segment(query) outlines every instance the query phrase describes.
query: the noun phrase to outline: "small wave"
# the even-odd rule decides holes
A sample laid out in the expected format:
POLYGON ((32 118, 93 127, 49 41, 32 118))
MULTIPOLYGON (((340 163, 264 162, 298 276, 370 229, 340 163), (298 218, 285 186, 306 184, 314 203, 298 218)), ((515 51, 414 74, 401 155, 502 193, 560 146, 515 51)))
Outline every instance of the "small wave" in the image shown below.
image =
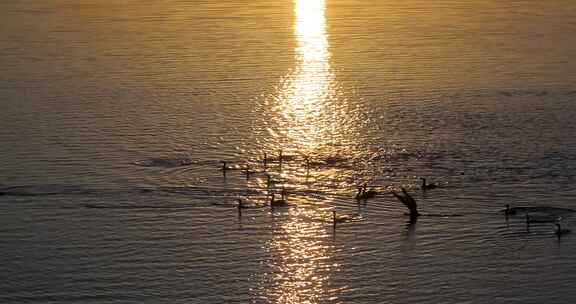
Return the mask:
POLYGON ((141 160, 133 162, 132 164, 138 166, 149 167, 172 168, 192 165, 197 163, 195 161, 189 158, 150 158, 152 159, 141 160))
POLYGON ((98 204, 86 204, 82 205, 84 208, 95 209, 181 209, 194 207, 191 205, 118 205, 98 204))
POLYGON ((5 196, 37 196, 60 195, 85 195, 92 194, 96 193, 96 190, 90 189, 85 188, 81 186, 71 185, 21 185, 17 186, 4 187, 0 189, 0 195, 5 196))
POLYGON ((156 194, 170 194, 183 195, 195 198, 214 198, 261 195, 262 190, 254 188, 228 188, 193 186, 145 186, 123 187, 111 189, 96 188, 92 189, 81 185, 19 185, 0 188, 0 196, 5 197, 11 196, 20 197, 29 197, 52 196, 64 195, 77 196, 99 196, 104 195, 111 196, 127 194, 149 195, 156 194))
POLYGON ((420 216, 433 217, 459 217, 466 216, 463 214, 433 214, 435 213, 430 214, 422 213, 424 214, 420 214, 420 216))
POLYGON ((576 210, 567 208, 556 207, 546 206, 536 206, 532 207, 515 207, 511 209, 517 214, 522 213, 520 214, 535 213, 540 214, 559 215, 572 213, 576 212, 576 210))
POLYGON ((500 90, 499 95, 507 97, 524 96, 533 96, 540 97, 545 96, 549 94, 551 94, 552 93, 546 90, 504 90, 506 91, 501 91, 500 90))
POLYGON ((244 195, 253 195, 260 194, 260 191, 255 189, 245 188, 225 188, 203 187, 192 187, 188 186, 184 187, 172 186, 157 187, 157 191, 166 193, 186 195, 186 196, 203 198, 204 197, 224 197, 244 195))

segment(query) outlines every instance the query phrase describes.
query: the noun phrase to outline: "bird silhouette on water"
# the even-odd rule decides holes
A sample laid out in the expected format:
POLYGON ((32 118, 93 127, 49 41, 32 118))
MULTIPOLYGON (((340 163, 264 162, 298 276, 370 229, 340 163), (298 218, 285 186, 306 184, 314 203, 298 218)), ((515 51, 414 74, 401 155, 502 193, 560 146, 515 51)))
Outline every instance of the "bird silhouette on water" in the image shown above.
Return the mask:
POLYGON ((367 199, 375 197, 377 193, 375 190, 367 188, 367 184, 362 185, 364 186, 359 186, 358 189, 357 193, 355 197, 355 198, 359 200, 362 199, 367 199))
POLYGON ((438 188, 438 185, 432 183, 428 184, 426 178, 420 178, 422 182, 421 184, 421 188, 422 190, 426 190, 438 188))
POLYGON ((556 223, 556 229, 555 234, 559 237, 563 235, 567 234, 571 232, 569 229, 562 228, 560 224, 558 223, 556 223))
POLYGON ((246 209, 250 207, 249 206, 244 204, 242 199, 237 199, 237 205, 238 215, 241 216, 242 216, 242 209, 246 209))
POLYGON ((400 202, 404 204, 409 211, 409 215, 412 219, 420 215, 417 204, 414 198, 407 192, 405 188, 401 188, 403 195, 399 194, 395 192, 392 192, 393 196, 397 198, 400 202))
POLYGON ((275 199, 275 193, 272 193, 270 200, 270 205, 272 208, 275 207, 285 207, 289 206, 288 201, 287 203, 286 195, 283 194, 281 199, 275 199))
POLYGON ((511 215, 515 215, 517 212, 517 208, 513 208, 508 204, 506 204, 506 209, 505 207, 504 213, 506 216, 511 215))

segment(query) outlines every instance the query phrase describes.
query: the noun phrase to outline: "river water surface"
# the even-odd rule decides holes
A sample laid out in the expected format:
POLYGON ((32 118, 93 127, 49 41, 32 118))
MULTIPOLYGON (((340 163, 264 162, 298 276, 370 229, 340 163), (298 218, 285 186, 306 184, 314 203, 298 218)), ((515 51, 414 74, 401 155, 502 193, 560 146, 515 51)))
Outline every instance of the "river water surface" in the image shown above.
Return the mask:
MULTIPOLYGON (((526 225, 524 214, 504 217, 504 206, 576 208, 576 83, 576 1, 443 1, 309 0, 83 1, 61 0, 29 1, 8 0, 0 4, 0 303, 574 303, 576 299, 576 238, 570 234, 556 237, 553 222, 526 225), (391 195, 403 186, 417 200, 422 216, 411 221, 404 206, 391 195), (378 192, 368 200, 355 200, 356 188, 364 184, 378 192), (272 192, 278 200, 284 188, 290 207, 271 207, 267 203, 272 192), (436 189, 421 191, 420 176, 440 186, 436 189), (333 225, 333 212, 351 219, 333 225), (237 210, 237 198, 250 208, 237 210), (221 171, 223 160, 233 170, 221 171)), ((576 218, 563 209, 528 209, 536 215, 561 215, 562 228, 576 228, 576 218)))

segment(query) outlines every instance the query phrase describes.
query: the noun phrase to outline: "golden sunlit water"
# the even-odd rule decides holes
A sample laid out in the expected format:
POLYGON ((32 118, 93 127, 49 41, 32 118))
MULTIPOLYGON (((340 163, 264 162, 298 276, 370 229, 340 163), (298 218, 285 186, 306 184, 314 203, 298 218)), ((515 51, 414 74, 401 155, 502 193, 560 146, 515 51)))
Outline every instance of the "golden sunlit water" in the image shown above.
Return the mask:
POLYGON ((352 170, 332 170, 331 165, 338 165, 342 169, 349 168, 356 152, 353 143, 357 144, 358 134, 361 124, 357 111, 344 94, 345 86, 336 79, 335 71, 331 67, 331 58, 328 34, 326 30, 325 1, 293 1, 294 18, 291 25, 295 42, 293 65, 275 87, 275 91, 263 97, 262 104, 266 106, 262 111, 255 114, 257 121, 266 126, 265 147, 272 159, 283 159, 290 160, 282 165, 278 173, 270 172, 286 187, 296 190, 309 191, 313 189, 321 190, 326 187, 343 184, 347 186, 356 182, 352 170))
POLYGON ((278 108, 273 110, 277 111, 273 119, 278 126, 280 139, 287 150, 296 152, 302 155, 317 155, 321 152, 328 153, 336 141, 341 143, 353 141, 349 137, 355 127, 351 125, 342 126, 342 122, 351 118, 345 118, 350 114, 345 110, 348 105, 346 99, 341 98, 342 90, 330 64, 331 56, 325 17, 326 3, 322 0, 294 1, 294 8, 295 18, 293 28, 297 44, 295 50, 295 65, 289 74, 282 78, 278 92, 273 95, 278 108))
POLYGON ((270 270, 264 273, 259 288, 260 297, 264 298, 271 303, 318 303, 331 293, 325 283, 330 279, 330 274, 337 268, 332 260, 333 245, 330 231, 328 229, 329 218, 321 218, 317 209, 293 208, 282 213, 272 214, 282 222, 272 227, 274 235, 265 246, 270 257, 265 268, 270 270))
POLYGON ((290 123, 286 126, 288 137, 295 143, 296 147, 303 149, 304 153, 322 145, 322 139, 327 137, 330 126, 336 123, 322 120, 329 108, 329 104, 336 93, 335 80, 330 67, 330 55, 327 34, 325 30, 325 1, 295 1, 295 13, 296 17, 294 26, 295 36, 297 40, 296 56, 297 64, 293 73, 287 76, 280 95, 282 99, 282 113, 285 120, 290 123))
POLYGON ((576 299, 576 237, 571 234, 556 235, 553 221, 527 223, 525 212, 541 220, 560 215, 562 228, 575 230, 576 87, 575 1, 456 1, 302 0, 94 1, 48 0, 43 1, 0 1, 0 264, 0 303, 224 303, 285 304, 450 303, 573 303, 576 299), (404 205, 391 194, 403 188, 415 198, 422 216, 411 220, 404 205), (506 218, 501 210, 508 204, 521 208, 506 218), (421 176, 440 187, 421 190, 421 176), (364 185, 371 195, 355 197, 364 185))
MULTIPOLYGON (((295 0, 294 5, 294 34, 297 41, 295 66, 292 72, 285 77, 279 87, 280 91, 276 94, 279 110, 275 118, 281 135, 287 137, 283 143, 289 151, 296 151, 302 155, 317 155, 333 132, 337 132, 337 120, 327 120, 328 113, 337 93, 336 81, 330 67, 330 55, 327 35, 325 27, 325 0, 295 0)), ((294 208, 276 216, 286 217, 274 230, 274 237, 265 245, 270 256, 267 266, 270 270, 264 274, 259 289, 265 299, 271 303, 320 303, 329 292, 325 284, 333 267, 330 263, 332 246, 329 231, 327 232, 325 219, 320 217, 317 210, 294 208)))
POLYGON ((294 32, 297 41, 296 54, 296 65, 291 73, 285 77, 280 85, 280 91, 277 95, 279 106, 279 113, 276 119, 281 127, 281 135, 287 137, 287 141, 291 143, 295 150, 301 150, 305 153, 313 150, 321 144, 323 125, 321 119, 325 111, 331 95, 333 78, 330 68, 330 59, 325 28, 324 1, 295 1, 295 11, 294 32))

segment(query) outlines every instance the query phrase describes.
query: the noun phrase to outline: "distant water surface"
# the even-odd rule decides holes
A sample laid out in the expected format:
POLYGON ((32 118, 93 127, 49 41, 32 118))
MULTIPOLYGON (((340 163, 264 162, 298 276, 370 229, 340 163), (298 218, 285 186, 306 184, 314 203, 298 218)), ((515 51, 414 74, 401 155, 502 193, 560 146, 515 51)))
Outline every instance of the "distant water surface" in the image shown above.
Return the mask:
MULTIPOLYGON (((501 211, 505 205, 574 208, 576 173, 576 61, 576 3, 569 1, 422 1, 330 0, 132 1, 6 1, 0 3, 0 247, 0 303, 573 303, 576 299, 576 240, 571 234, 556 238, 553 222, 526 225, 524 213, 506 218, 501 211), (391 195, 404 186, 418 202, 423 216, 411 223, 404 207, 391 195), (278 200, 284 188, 291 206, 271 208, 267 203, 272 192, 278 200), (365 184, 379 193, 366 201, 354 199, 358 187, 365 184), (437 190, 420 191, 420 176, 440 186, 437 190), (333 225, 333 211, 349 220, 333 225), (247 208, 238 211, 236 199, 242 199, 247 208), (222 173, 223 160, 231 170, 222 173)), ((573 213, 558 209, 563 228, 576 229, 573 213)), ((547 216, 551 209, 529 209, 536 216, 547 216)))

